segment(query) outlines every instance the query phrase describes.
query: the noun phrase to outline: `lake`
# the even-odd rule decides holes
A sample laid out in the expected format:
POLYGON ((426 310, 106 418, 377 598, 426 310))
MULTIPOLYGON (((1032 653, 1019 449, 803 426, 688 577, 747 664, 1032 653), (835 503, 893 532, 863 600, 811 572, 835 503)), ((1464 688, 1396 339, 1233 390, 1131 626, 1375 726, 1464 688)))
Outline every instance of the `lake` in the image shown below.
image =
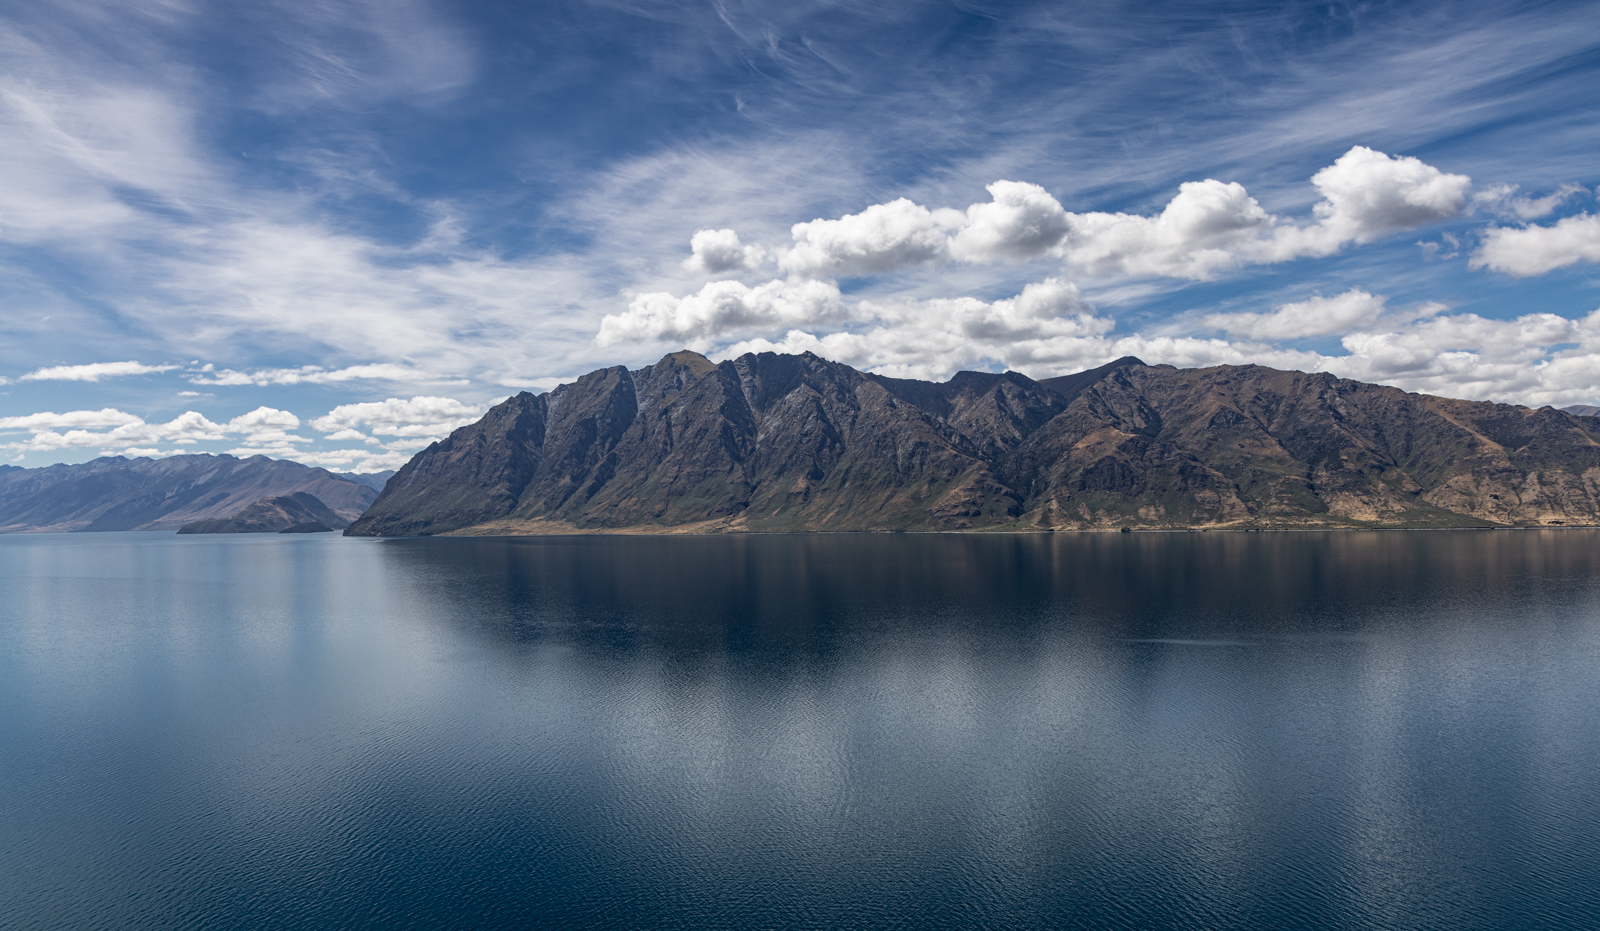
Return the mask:
POLYGON ((346 539, 330 535, 59 534, 0 537, 0 925, 8 929, 805 928, 1590 929, 1600 922, 1600 531, 1547 531, 346 539))

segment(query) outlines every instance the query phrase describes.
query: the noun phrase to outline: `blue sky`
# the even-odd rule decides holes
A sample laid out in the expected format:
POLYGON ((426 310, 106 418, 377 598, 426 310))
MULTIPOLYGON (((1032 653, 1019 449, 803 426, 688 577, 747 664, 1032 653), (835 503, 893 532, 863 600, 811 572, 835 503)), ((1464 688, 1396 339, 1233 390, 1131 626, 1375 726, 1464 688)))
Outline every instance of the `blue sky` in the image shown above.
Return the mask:
POLYGON ((542 390, 603 365, 642 365, 686 346, 720 359, 749 349, 807 350, 886 374, 942 379, 963 368, 1059 375, 1127 354, 1183 366, 1249 362, 1332 373, 1445 395, 1533 404, 1600 403, 1600 83, 1600 17, 1580 3, 755 3, 95 2, 0 4, 0 461, 23 465, 191 451, 262 453, 351 471, 387 468, 515 390, 542 390))

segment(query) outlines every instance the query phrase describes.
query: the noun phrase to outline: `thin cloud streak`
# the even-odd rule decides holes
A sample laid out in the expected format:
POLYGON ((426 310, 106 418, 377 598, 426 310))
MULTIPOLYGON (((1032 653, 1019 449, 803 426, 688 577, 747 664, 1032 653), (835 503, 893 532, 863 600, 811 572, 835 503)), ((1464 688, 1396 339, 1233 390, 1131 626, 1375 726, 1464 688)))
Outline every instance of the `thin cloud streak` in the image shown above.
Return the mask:
POLYGON ((18 377, 18 381, 67 381, 98 382, 104 379, 172 371, 180 366, 173 365, 148 365, 133 361, 100 363, 46 367, 26 373, 18 377))

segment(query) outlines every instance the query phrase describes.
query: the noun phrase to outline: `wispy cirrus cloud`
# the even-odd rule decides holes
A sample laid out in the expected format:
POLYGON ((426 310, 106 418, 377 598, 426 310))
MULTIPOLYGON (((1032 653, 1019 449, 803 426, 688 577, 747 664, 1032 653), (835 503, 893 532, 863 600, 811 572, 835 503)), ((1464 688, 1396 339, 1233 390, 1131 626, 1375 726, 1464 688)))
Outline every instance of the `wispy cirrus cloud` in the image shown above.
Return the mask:
POLYGON ((424 370, 399 364, 376 363, 329 370, 317 365, 308 365, 295 368, 274 368, 239 371, 231 369, 218 369, 208 364, 187 377, 190 383, 199 385, 234 386, 253 385, 257 386, 306 384, 325 385, 361 380, 374 380, 406 383, 469 384, 465 379, 436 376, 424 370))
POLYGON ((1552 192, 1540 197, 1533 197, 1519 193, 1520 185, 1510 183, 1502 183, 1491 185, 1473 194, 1471 203, 1474 208, 1500 217, 1524 221, 1534 220, 1548 215, 1575 198, 1588 193, 1586 188, 1578 184, 1569 182, 1559 186, 1552 192))
POLYGON ((148 365, 134 361, 96 363, 47 367, 38 369, 19 376, 18 381, 67 381, 98 382, 104 379, 155 373, 163 373, 180 367, 175 365, 148 365))
MULTIPOLYGON (((520 372, 528 358, 509 337, 520 328, 530 296, 588 291, 548 262, 511 261, 446 234, 399 245, 344 229, 319 214, 323 198, 244 183, 237 166, 215 158, 197 114, 210 103, 207 90, 180 70, 155 67, 147 50, 162 47, 172 24, 109 5, 25 32, 0 21, 0 45, 10 68, 0 79, 0 128, 8 137, 0 162, 0 245, 54 250, 78 263, 85 254, 102 258, 85 266, 87 285, 117 295, 110 303, 118 320, 190 355, 248 355, 292 345, 317 357, 305 366, 236 368, 230 377, 272 384, 324 384, 357 377, 438 382, 393 360, 353 366, 322 364, 322 358, 429 359, 428 371, 520 372), (90 50, 104 40, 128 45, 134 67, 110 65, 90 50)), ((402 3, 370 16, 352 5, 318 8, 291 4, 289 20, 272 23, 266 35, 283 34, 290 54, 255 104, 271 110, 425 97, 460 88, 473 72, 469 51, 423 4, 402 3)), ((324 179, 322 194, 338 200, 363 186, 347 159, 334 177, 324 179)), ((82 333, 79 345, 115 340, 117 328, 82 333)), ((177 22, 192 25, 192 10, 173 10, 177 22)), ((432 224, 445 231, 453 224, 445 215, 432 224)))

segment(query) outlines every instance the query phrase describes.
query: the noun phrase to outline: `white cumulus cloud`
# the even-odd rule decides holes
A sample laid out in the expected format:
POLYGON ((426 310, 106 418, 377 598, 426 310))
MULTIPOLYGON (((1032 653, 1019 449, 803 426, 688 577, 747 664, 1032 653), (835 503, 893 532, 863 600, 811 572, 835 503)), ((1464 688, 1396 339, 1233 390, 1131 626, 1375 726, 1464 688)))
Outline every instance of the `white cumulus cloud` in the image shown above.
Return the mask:
POLYGON ((626 341, 675 340, 694 346, 744 329, 815 325, 842 321, 847 315, 837 287, 830 283, 812 279, 791 281, 775 280, 751 287, 734 280, 710 281, 699 292, 679 298, 665 292, 636 295, 624 313, 604 316, 596 340, 603 347, 626 341))
POLYGON ((36 451, 82 448, 96 448, 107 451, 121 450, 128 455, 145 455, 159 443, 191 445, 240 437, 253 453, 310 441, 287 432, 299 426, 299 418, 289 412, 263 406, 219 425, 196 411, 188 411, 165 423, 151 423, 134 414, 111 408, 94 411, 44 412, 0 419, 0 435, 27 433, 29 438, 5 443, 3 448, 36 451))
POLYGON ((755 270, 766 261, 766 251, 759 246, 742 244, 736 231, 729 229, 704 229, 696 232, 691 239, 692 255, 682 263, 687 270, 712 274, 720 274, 732 271, 755 270))
POLYGON ((948 231, 961 228, 967 217, 951 208, 934 211, 901 197, 889 203, 872 205, 857 214, 847 215, 835 220, 817 219, 792 226, 793 247, 779 258, 779 266, 792 274, 805 277, 858 275, 887 272, 945 257, 948 231))
MULTIPOLYGON (((1351 243, 1365 243, 1389 233, 1450 219, 1466 209, 1471 183, 1469 176, 1446 173, 1411 156, 1398 157, 1357 145, 1309 179, 1322 198, 1314 207, 1312 223, 1299 223, 1269 214, 1241 184, 1210 179, 1181 183, 1178 194, 1156 215, 1067 211, 1055 197, 1037 184, 1004 180, 988 185, 991 201, 971 205, 963 212, 948 208, 933 209, 902 198, 835 219, 817 219, 792 226, 793 246, 779 254, 779 267, 797 277, 838 277, 887 273, 930 262, 1014 263, 1049 257, 1063 259, 1068 266, 1091 275, 1206 279, 1227 268, 1333 254, 1351 243)), ((718 236, 721 271, 736 268, 742 246, 730 229, 705 234, 707 250, 718 236)))
POLYGON ((0 433, 27 431, 32 435, 26 440, 7 443, 5 447, 27 451, 45 451, 73 448, 125 449, 131 447, 149 447, 164 441, 185 445, 228 438, 230 428, 211 421, 198 412, 188 411, 165 423, 148 423, 135 415, 111 409, 97 411, 76 411, 63 414, 45 413, 0 419, 0 433), (110 431, 97 431, 90 428, 112 426, 110 431))
POLYGON ((1330 358, 1320 367, 1345 377, 1394 385, 1411 390, 1454 397, 1485 398, 1531 405, 1591 403, 1600 371, 1600 315, 1600 310, 1578 321, 1546 313, 1525 315, 1511 320, 1493 320, 1473 314, 1442 314, 1397 327, 1347 335, 1342 342, 1350 355, 1330 358))
POLYGON ((63 413, 43 412, 28 415, 0 417, 0 432, 26 431, 45 431, 78 428, 113 427, 142 422, 141 417, 112 408, 104 408, 97 411, 71 411, 63 413))
POLYGON ((719 354, 727 358, 747 351, 812 352, 862 368, 897 377, 933 378, 992 359, 1023 369, 1029 359, 1050 355, 1077 359, 1086 344, 1097 342, 1115 323, 1097 316, 1072 283, 1053 278, 1026 286, 1016 297, 985 302, 971 297, 920 301, 862 302, 857 317, 874 325, 859 332, 837 332, 818 335, 794 328, 778 341, 759 338, 737 343, 719 354))
POLYGON ((1333 242, 1367 242, 1389 232, 1410 229, 1451 218, 1463 211, 1472 180, 1466 175, 1448 174, 1413 157, 1393 157, 1363 146, 1355 146, 1330 166, 1317 172, 1310 180, 1325 199, 1314 208, 1326 238, 1324 248, 1334 252, 1333 242))
MULTIPOLYGON (((1596 403, 1600 398, 1600 310, 1576 321, 1551 314, 1531 314, 1511 320, 1495 320, 1468 313, 1448 315, 1431 304, 1418 314, 1381 316, 1376 324, 1344 335, 1342 355, 1285 348, 1270 338, 1219 339, 1187 335, 1112 334, 1114 320, 1091 315, 1031 337, 989 341, 974 337, 967 324, 994 309, 982 310, 969 304, 967 313, 917 318, 907 306, 866 331, 821 333, 792 330, 775 340, 755 339, 731 345, 717 355, 726 359, 749 351, 810 352, 884 375, 941 380, 962 369, 1011 369, 1039 378, 1084 370, 1129 354, 1149 363, 1189 367, 1258 364, 1279 368, 1332 374, 1441 396, 1494 400, 1533 406, 1596 403)), ((942 302, 925 302, 914 306, 927 311, 941 306, 942 302)))
POLYGON ((149 422, 135 414, 111 408, 0 417, 0 448, 25 453, 88 448, 131 456, 170 455, 180 451, 165 447, 229 441, 239 444, 226 452, 242 456, 262 455, 292 459, 314 465, 358 465, 370 469, 398 468, 414 451, 457 427, 477 420, 483 410, 449 398, 420 396, 405 400, 397 399, 340 406, 310 423, 331 442, 355 440, 380 449, 305 449, 315 441, 291 432, 303 425, 299 417, 289 411, 263 406, 218 424, 197 411, 187 411, 166 422, 149 422), (390 443, 381 443, 377 436, 395 437, 390 443))
POLYGON ((1068 215, 1060 203, 1043 188, 1035 184, 1001 180, 987 186, 992 201, 968 206, 964 221, 949 242, 949 251, 953 258, 964 262, 1025 261, 1048 255, 1070 230, 1068 215))
POLYGON ((1240 184, 1208 180, 1180 184, 1180 191, 1157 216, 1149 217, 1119 213, 1068 214, 1070 234, 1059 250, 1071 266, 1096 276, 1172 277, 1198 279, 1210 278, 1217 270, 1235 266, 1247 260, 1265 260, 1271 251, 1263 237, 1277 223, 1240 184))
POLYGON ((1474 267, 1484 267, 1519 277, 1536 276, 1571 264, 1600 261, 1600 216, 1585 213, 1564 218, 1550 226, 1530 226, 1519 228, 1492 228, 1484 232, 1482 245, 1469 262, 1474 267))
POLYGON ((1068 263, 1091 274, 1207 279, 1220 270, 1247 264, 1263 264, 1330 255, 1353 243, 1367 243, 1383 235, 1449 219, 1463 212, 1472 182, 1467 175, 1448 174, 1413 157, 1396 157, 1357 145, 1310 179, 1322 198, 1314 207, 1315 222, 1300 225, 1267 213, 1240 184, 1209 180, 1180 184, 1180 192, 1156 218, 1098 213, 1069 215, 1074 230, 1063 248, 1068 263))
POLYGON ((310 421, 311 426, 320 432, 338 435, 348 438, 364 437, 359 428, 366 427, 372 435, 420 438, 438 437, 480 418, 484 408, 466 405, 449 397, 417 396, 407 400, 392 397, 383 401, 340 405, 325 415, 310 421))
POLYGON ((288 432, 300 426, 300 421, 297 416, 287 411, 262 406, 246 414, 231 419, 226 426, 226 431, 231 434, 246 434, 244 442, 247 446, 283 448, 292 443, 309 443, 309 438, 293 435, 288 432))
MULTIPOLYGON (((401 468, 411 457, 411 451, 379 451, 357 448, 355 449, 307 450, 286 449, 282 451, 282 457, 291 458, 304 464, 341 471, 371 472, 401 468)), ((242 449, 232 454, 261 454, 259 450, 242 449)))
POLYGON ((1359 289, 1353 289, 1332 297, 1317 296, 1303 301, 1284 304, 1269 313, 1224 313, 1206 315, 1200 319, 1203 326, 1252 339, 1275 341, 1295 340, 1319 336, 1343 334, 1374 323, 1383 312, 1386 299, 1359 289))

